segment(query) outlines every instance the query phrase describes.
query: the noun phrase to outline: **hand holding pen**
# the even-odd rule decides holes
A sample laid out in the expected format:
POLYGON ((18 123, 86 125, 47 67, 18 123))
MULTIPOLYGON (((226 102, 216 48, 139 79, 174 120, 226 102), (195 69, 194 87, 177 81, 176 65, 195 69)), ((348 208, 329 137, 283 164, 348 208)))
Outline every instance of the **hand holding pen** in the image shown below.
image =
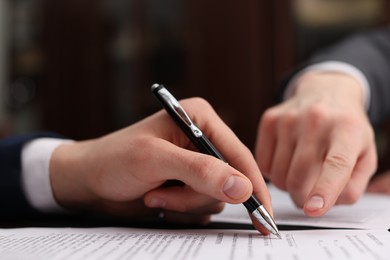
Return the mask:
MULTIPOLYGON (((207 224, 212 214, 219 213, 223 208, 224 202, 235 204, 242 203, 248 200, 253 193, 269 211, 271 207, 270 199, 266 186, 251 152, 240 141, 205 100, 198 98, 190 98, 181 101, 180 103, 206 136, 206 134, 230 164, 200 152, 164 110, 155 113, 125 128, 95 139, 72 142, 61 145, 53 152, 50 163, 50 178, 53 195, 58 204, 70 211, 85 212, 89 215, 95 212, 102 214, 124 218, 130 220, 163 215, 165 221, 177 224, 207 224), (162 185, 171 180, 180 180, 184 185, 176 186, 162 185)), ((260 223, 254 222, 257 229, 265 234, 270 233, 260 223)))
MULTIPOLYGON (((224 162, 228 163, 223 156, 209 140, 199 127, 192 120, 179 103, 167 89, 163 85, 155 84, 152 87, 152 92, 157 98, 168 113, 175 122, 178 125, 200 152, 210 155, 224 162)), ((256 228, 260 224, 267 230, 280 238, 281 238, 279 234, 278 229, 272 217, 261 203, 257 199, 254 195, 250 195, 242 204, 247 208, 256 228)), ((264 185, 264 181, 260 183, 264 185)), ((265 186, 262 190, 266 190, 265 186)), ((231 149, 235 149, 233 146, 231 149)), ((247 157, 251 158, 252 156, 247 157)), ((260 176, 259 171, 258 174, 260 176)))

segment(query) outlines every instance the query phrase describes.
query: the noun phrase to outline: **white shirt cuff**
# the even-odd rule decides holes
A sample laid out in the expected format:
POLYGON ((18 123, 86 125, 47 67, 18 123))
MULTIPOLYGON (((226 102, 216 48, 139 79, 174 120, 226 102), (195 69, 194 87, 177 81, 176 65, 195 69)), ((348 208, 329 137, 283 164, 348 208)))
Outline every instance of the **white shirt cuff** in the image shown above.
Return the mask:
POLYGON ((350 64, 344 62, 336 61, 327 61, 325 62, 321 62, 307 67, 301 71, 291 79, 288 85, 284 94, 285 99, 289 97, 294 93, 296 85, 296 81, 304 74, 308 72, 316 71, 321 72, 338 72, 350 75, 356 79, 361 87, 363 92, 364 106, 367 112, 370 105, 370 87, 367 79, 365 75, 357 68, 350 64))
POLYGON ((71 140, 67 140, 51 138, 39 138, 26 143, 23 147, 21 157, 22 155, 22 182, 25 194, 29 202, 36 210, 47 213, 52 213, 65 212, 65 209, 59 206, 54 197, 53 194, 50 181, 49 168, 50 159, 53 152, 58 146, 64 143, 72 142, 71 140))

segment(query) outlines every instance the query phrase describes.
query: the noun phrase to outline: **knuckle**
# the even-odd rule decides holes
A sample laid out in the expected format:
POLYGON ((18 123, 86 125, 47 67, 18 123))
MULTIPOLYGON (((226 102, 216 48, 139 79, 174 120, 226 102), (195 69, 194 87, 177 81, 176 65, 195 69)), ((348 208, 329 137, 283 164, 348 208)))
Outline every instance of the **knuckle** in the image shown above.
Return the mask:
POLYGON ((307 123, 308 121, 308 126, 310 130, 318 130, 322 129, 324 125, 326 125, 329 120, 329 115, 326 110, 324 106, 320 104, 314 104, 308 108, 306 115, 307 123))
POLYGON ((364 140, 362 137, 367 138, 373 138, 373 136, 371 137, 370 135, 372 134, 365 132, 366 131, 362 128, 361 124, 360 126, 356 125, 344 125, 344 131, 348 133, 350 139, 361 138, 360 140, 364 140))
POLYGON ((324 164, 328 166, 337 170, 342 170, 339 172, 349 172, 351 165, 350 160, 347 155, 346 155, 342 153, 337 153, 333 154, 329 154, 325 157, 324 164), (345 171, 346 170, 347 170, 349 171, 345 171))
POLYGON ((202 124, 206 125, 211 122, 214 122, 216 116, 217 118, 218 116, 215 111, 211 104, 206 100, 204 98, 198 97, 191 97, 193 98, 186 99, 182 101, 181 102, 185 109, 187 105, 191 108, 187 110, 187 111, 189 115, 192 119, 192 121, 196 123, 201 122, 198 126, 202 127, 202 124))
POLYGON ((211 106, 209 102, 205 99, 201 97, 194 97, 187 100, 190 100, 198 105, 202 106, 203 107, 207 107, 211 108, 211 106))
POLYGON ((337 123, 338 123, 350 133, 350 136, 365 136, 363 137, 370 139, 368 140, 373 140, 375 139, 375 135, 373 127, 370 124, 367 119, 363 117, 363 118, 356 115, 345 114, 339 116, 338 119, 337 123))
POLYGON ((238 155, 233 158, 235 159, 230 160, 230 164, 233 165, 239 164, 240 162, 244 162, 248 159, 246 158, 250 158, 252 155, 251 151, 246 147, 241 147, 239 148, 243 151, 238 154, 238 155))
POLYGON ((296 123, 298 118, 298 114, 297 113, 293 111, 289 111, 288 113, 287 111, 283 117, 283 121, 282 119, 279 123, 279 126, 284 129, 289 131, 292 130, 296 123))
POLYGON ((316 103, 318 104, 313 104, 307 108, 307 116, 311 119, 317 121, 323 120, 328 118, 328 116, 329 116, 327 107, 320 103, 316 103))
POLYGON ((272 127, 277 120, 279 114, 276 109, 274 109, 270 108, 272 109, 267 109, 263 114, 261 120, 261 124, 265 126, 271 125, 272 127))
POLYGON ((338 119, 343 123, 343 125, 349 128, 353 131, 354 130, 359 130, 363 128, 361 126, 366 124, 366 122, 363 122, 360 117, 354 115, 348 114, 341 114, 338 119))
POLYGON ((210 103, 205 99, 201 97, 193 97, 181 101, 183 105, 183 106, 190 105, 191 105, 196 113, 206 114, 211 111, 213 111, 213 109, 210 103))

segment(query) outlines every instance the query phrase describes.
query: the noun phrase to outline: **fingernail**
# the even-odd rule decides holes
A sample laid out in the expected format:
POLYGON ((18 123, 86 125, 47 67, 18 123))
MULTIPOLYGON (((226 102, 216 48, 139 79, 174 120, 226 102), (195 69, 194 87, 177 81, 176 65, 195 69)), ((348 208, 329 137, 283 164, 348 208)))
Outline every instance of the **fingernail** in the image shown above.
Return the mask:
POLYGON ((224 193, 229 197, 233 199, 239 199, 246 195, 248 191, 247 189, 248 185, 246 180, 240 177, 236 176, 231 176, 225 184, 223 188, 224 193))
POLYGON ((166 202, 163 200, 159 198, 155 198, 157 197, 153 198, 148 202, 147 206, 153 208, 164 208, 166 206, 166 202))
POLYGON ((314 211, 323 208, 325 203, 323 198, 319 196, 314 196, 309 199, 310 200, 306 203, 305 207, 307 210, 314 211))

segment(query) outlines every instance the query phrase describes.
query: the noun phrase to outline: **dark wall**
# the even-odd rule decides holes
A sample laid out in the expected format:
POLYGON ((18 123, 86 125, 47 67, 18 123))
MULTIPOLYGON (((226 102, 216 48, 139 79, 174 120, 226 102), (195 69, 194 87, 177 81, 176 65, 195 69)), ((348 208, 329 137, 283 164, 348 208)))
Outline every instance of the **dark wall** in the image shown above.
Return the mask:
MULTIPOLYGON (((289 71, 308 55, 308 47, 313 38, 306 29, 307 40, 301 34, 303 27, 297 23, 293 13, 292 1, 279 0, 245 1, 169 0, 161 1, 135 0, 94 0, 42 0, 38 6, 40 17, 32 20, 40 25, 37 43, 42 62, 32 78, 36 83, 37 94, 32 102, 38 108, 35 117, 38 122, 36 128, 54 131, 75 139, 93 138, 126 126, 160 109, 159 105, 150 94, 150 85, 156 82, 163 83, 179 98, 200 96, 208 100, 220 115, 246 145, 253 149, 259 119, 264 110, 273 104, 280 82, 289 71)), ((384 13, 389 13, 389 1, 385 1, 384 13)), ((13 77, 17 80, 20 74, 15 68, 13 77)), ((24 106, 21 110, 29 110, 29 106, 24 106)))
POLYGON ((135 28, 138 45, 137 54, 119 66, 111 57, 110 49, 115 31, 112 19, 101 10, 102 1, 45 0, 43 11, 43 30, 42 37, 45 59, 41 90, 43 127, 77 139, 95 137, 131 123, 159 109, 158 105, 150 94, 150 85, 157 81, 165 84, 180 98, 199 96, 206 98, 246 145, 253 147, 258 121, 261 114, 273 101, 278 81, 287 70, 294 65, 294 24, 291 20, 289 5, 282 1, 208 1, 204 0, 186 1, 176 7, 181 13, 174 19, 181 24, 171 29, 162 23, 154 22, 148 1, 134 1, 128 12, 130 17, 128 21, 135 28), (118 119, 115 113, 122 102, 119 110, 133 111, 118 119), (129 101, 127 106, 124 100, 127 95, 129 101), (126 79, 126 69, 130 77, 126 79), (118 70, 122 71, 118 77, 118 70), (122 118, 127 116, 128 120, 122 118))

